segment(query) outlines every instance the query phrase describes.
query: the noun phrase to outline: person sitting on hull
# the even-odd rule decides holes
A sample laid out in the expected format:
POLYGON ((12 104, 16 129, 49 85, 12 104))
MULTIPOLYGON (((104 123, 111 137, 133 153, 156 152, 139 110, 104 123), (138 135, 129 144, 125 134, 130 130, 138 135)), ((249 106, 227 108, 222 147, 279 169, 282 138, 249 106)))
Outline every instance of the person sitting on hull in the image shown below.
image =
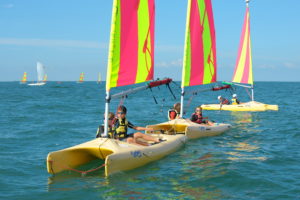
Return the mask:
MULTIPOLYGON (((114 129, 113 125, 116 119, 115 116, 115 114, 111 112, 109 112, 108 115, 108 137, 113 138, 114 138, 114 129)), ((104 132, 104 124, 103 124, 99 126, 97 131, 96 138, 102 137, 102 135, 104 132)), ((104 115, 104 120, 105 118, 105 113, 104 115)))
POLYGON ((174 107, 168 110, 168 119, 171 120, 177 119, 181 117, 180 116, 181 104, 180 103, 176 103, 172 106, 174 107))
POLYGON ((223 96, 218 96, 218 99, 220 103, 220 105, 229 105, 230 103, 227 99, 222 97, 223 96))
POLYGON ((235 105, 241 104, 239 103, 241 102, 237 99, 237 95, 235 94, 234 94, 233 93, 231 101, 232 103, 230 104, 235 105))
POLYGON ((206 124, 211 126, 215 124, 214 123, 208 120, 204 120, 204 119, 208 119, 208 117, 203 117, 202 113, 202 109, 201 106, 199 106, 195 109, 195 113, 193 113, 190 119, 192 122, 200 124, 206 124))
POLYGON ((153 128, 148 128, 135 126, 126 119, 127 110, 125 106, 119 106, 117 112, 117 119, 114 124, 114 127, 115 135, 117 139, 126 141, 129 143, 131 143, 145 146, 149 146, 149 144, 150 143, 141 141, 138 139, 142 139, 146 141, 151 141, 155 143, 158 143, 164 140, 162 140, 152 136, 144 134, 140 132, 132 133, 128 133, 128 128, 131 128, 135 130, 141 131, 145 130, 146 131, 153 131, 153 128))

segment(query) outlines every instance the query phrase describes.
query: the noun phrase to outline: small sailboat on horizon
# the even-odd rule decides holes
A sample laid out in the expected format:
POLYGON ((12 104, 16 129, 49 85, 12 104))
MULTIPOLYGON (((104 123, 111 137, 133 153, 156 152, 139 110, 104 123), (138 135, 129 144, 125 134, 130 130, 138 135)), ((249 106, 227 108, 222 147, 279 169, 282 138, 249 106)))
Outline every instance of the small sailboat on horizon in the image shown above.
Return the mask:
POLYGON ((84 81, 84 72, 81 72, 79 79, 77 82, 78 83, 83 83, 84 81))
POLYGON ((45 74, 43 79, 43 83, 44 81, 46 84, 48 77, 48 76, 49 75, 45 74))
POLYGON ((99 71, 98 76, 97 84, 100 84, 101 82, 101 73, 99 71))
POLYGON ((27 72, 24 72, 23 76, 20 82, 20 84, 26 84, 27 82, 27 72))
POLYGON ((36 83, 30 83, 27 85, 32 86, 41 86, 46 84, 47 83, 43 81, 45 74, 45 68, 42 63, 38 62, 37 63, 37 79, 38 79, 36 83))

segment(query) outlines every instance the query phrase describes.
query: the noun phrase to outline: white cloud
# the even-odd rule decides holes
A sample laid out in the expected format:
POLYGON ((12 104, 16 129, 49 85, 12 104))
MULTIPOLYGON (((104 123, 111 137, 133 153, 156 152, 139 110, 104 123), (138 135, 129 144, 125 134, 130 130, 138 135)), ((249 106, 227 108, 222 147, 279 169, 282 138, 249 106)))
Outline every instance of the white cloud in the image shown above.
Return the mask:
POLYGON ((284 65, 283 66, 287 68, 294 69, 299 67, 300 66, 296 64, 291 62, 286 62, 282 64, 284 65))
POLYGON ((58 40, 38 39, 26 39, 6 38, 0 38, 0 44, 5 45, 11 45, 30 46, 42 46, 61 47, 68 47, 87 48, 106 48, 109 46, 106 44, 102 44, 98 42, 90 41, 69 40, 58 40))
MULTIPOLYGON (((266 69, 273 69, 277 68, 277 66, 270 64, 259 64, 261 65, 257 65, 257 67, 257 68, 266 69)), ((256 66, 253 66, 255 69, 256 67, 256 66)))
POLYGON ((157 67, 181 67, 182 65, 182 59, 176 59, 178 60, 168 61, 161 61, 157 63, 156 64, 157 67))
POLYGON ((2 5, 3 8, 13 8, 14 6, 14 4, 10 4, 12 3, 8 4, 2 5))
POLYGON ((164 52, 183 52, 183 46, 175 45, 157 45, 156 48, 157 51, 164 52))

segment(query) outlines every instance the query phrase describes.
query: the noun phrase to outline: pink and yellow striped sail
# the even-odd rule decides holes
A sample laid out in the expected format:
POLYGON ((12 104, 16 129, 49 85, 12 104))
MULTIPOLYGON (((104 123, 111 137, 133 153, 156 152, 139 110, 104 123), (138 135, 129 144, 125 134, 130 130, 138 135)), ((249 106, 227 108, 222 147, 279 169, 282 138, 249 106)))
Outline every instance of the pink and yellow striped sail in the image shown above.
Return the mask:
POLYGON ((183 65, 182 82, 182 87, 195 85, 208 84, 216 81, 217 66, 216 55, 215 30, 213 14, 211 0, 189 0, 188 5, 186 25, 186 33, 184 55, 183 65))
POLYGON ((155 12, 155 5, 154 0, 114 0, 112 21, 109 52, 106 88, 107 92, 113 87, 128 85, 148 81, 153 79, 154 53, 154 34, 155 12))
POLYGON ((248 5, 247 5, 243 28, 241 37, 240 41, 240 45, 239 47, 235 70, 232 82, 242 83, 247 84, 253 84, 252 60, 251 49, 250 28, 249 8, 248 5))
POLYGON ((21 80, 21 83, 26 83, 27 81, 27 72, 24 72, 23 77, 21 80))
POLYGON ((79 82, 83 82, 84 80, 84 73, 83 71, 80 75, 78 83, 79 82))

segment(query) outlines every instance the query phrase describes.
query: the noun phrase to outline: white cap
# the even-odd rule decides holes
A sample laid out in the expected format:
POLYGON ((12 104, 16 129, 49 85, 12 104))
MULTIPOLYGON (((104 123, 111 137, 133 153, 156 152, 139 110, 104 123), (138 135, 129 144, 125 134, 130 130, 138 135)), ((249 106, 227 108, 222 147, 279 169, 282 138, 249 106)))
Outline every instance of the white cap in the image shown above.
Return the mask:
POLYGON ((235 98, 238 96, 235 94, 233 94, 232 97, 235 98))
POLYGON ((223 97, 219 96, 218 95, 218 99, 221 99, 223 97))

